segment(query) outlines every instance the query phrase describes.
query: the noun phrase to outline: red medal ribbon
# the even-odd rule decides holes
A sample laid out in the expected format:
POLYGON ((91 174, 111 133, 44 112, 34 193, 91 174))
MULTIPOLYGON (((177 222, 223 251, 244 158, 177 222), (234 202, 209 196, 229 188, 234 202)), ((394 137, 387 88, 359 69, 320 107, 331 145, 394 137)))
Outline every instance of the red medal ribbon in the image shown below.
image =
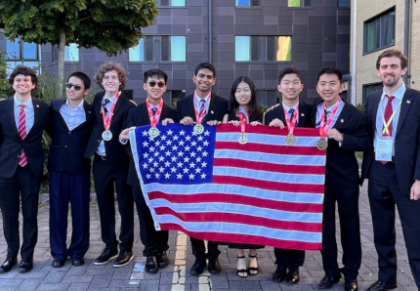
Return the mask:
MULTIPOLYGON (((200 116, 199 115, 199 111, 195 96, 194 97, 194 106, 196 118, 196 122, 197 124, 201 124, 202 119, 204 118, 206 110, 205 112, 204 110, 200 116)), ((211 96, 211 91, 208 96, 208 99, 205 105, 207 109, 209 102, 210 104, 211 96)))
POLYGON ((326 126, 325 123, 325 101, 322 108, 322 111, 320 125, 320 131, 321 139, 325 139, 326 133, 334 117, 337 112, 341 102, 342 102, 341 98, 339 97, 337 105, 336 105, 327 121, 326 126))
POLYGON ((103 122, 105 130, 109 130, 111 123, 111 122, 113 115, 114 109, 119 97, 120 93, 121 92, 117 92, 114 100, 112 104, 109 113, 108 111, 108 116, 107 118, 105 112, 104 108, 105 109, 104 107, 102 111, 103 122))
POLYGON ((146 102, 150 123, 152 127, 155 127, 159 120, 163 105, 163 100, 162 98, 157 108, 155 115, 154 116, 151 107, 152 107, 150 102, 148 98, 146 101, 146 102))
POLYGON ((289 132, 290 135, 294 135, 293 134, 295 127, 297 119, 298 113, 298 106, 296 109, 292 117, 292 121, 290 121, 289 115, 287 111, 286 111, 284 107, 283 106, 285 118, 286 122, 289 132))
POLYGON ((241 132, 243 134, 245 134, 245 126, 247 122, 247 119, 244 113, 240 112, 239 113, 240 120, 241 132))

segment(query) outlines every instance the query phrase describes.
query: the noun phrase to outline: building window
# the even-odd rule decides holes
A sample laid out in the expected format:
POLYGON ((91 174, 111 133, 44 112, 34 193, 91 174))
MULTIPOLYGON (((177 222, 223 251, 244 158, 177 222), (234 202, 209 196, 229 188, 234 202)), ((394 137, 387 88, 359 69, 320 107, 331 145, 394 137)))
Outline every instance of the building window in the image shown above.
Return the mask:
POLYGON ((349 8, 351 5, 351 0, 338 0, 338 7, 345 8, 349 8))
POLYGON ((312 5, 312 0, 288 0, 288 7, 311 7, 312 5))
POLYGON ((365 34, 364 41, 364 48, 365 54, 389 46, 394 45, 395 41, 395 8, 390 10, 364 23, 364 29, 365 34))
POLYGON ((159 0, 158 2, 160 7, 185 7, 185 0, 159 0))
POLYGON ((16 66, 22 65, 33 68, 39 67, 39 46, 34 43, 28 43, 23 41, 19 38, 12 40, 6 40, 6 59, 8 67, 7 73, 11 73, 16 66))
POLYGON ((383 83, 373 83, 375 84, 371 84, 363 85, 363 97, 362 95, 363 100, 362 101, 364 105, 366 105, 367 99, 368 96, 373 93, 379 91, 383 91, 383 83))
POLYGON ((235 5, 241 7, 257 7, 261 5, 260 2, 260 0, 235 0, 235 5))
POLYGON ((291 61, 291 48, 292 40, 291 36, 235 36, 235 61, 241 62, 242 61, 291 61))
POLYGON ((76 44, 70 44, 70 45, 65 47, 65 58, 64 56, 65 62, 78 62, 79 60, 79 49, 76 44))
POLYGON ((137 62, 150 61, 163 62, 167 61, 178 62, 186 62, 186 36, 154 36, 148 35, 139 40, 139 44, 135 47, 129 49, 129 61, 137 62))
POLYGON ((278 103, 281 103, 281 94, 279 91, 275 90, 257 90, 257 96, 259 105, 272 106, 278 103))

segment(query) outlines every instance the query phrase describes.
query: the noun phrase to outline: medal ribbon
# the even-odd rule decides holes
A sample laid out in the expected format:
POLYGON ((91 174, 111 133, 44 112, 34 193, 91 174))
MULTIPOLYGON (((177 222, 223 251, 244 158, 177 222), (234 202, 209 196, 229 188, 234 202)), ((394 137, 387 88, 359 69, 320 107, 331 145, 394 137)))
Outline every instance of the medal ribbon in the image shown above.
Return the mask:
POLYGON ((334 117, 337 112, 340 105, 342 101, 340 97, 339 97, 337 105, 336 105, 327 121, 326 125, 325 122, 325 101, 322 108, 321 120, 320 127, 320 131, 321 139, 325 139, 326 133, 328 129, 331 124, 334 117))
MULTIPOLYGON (((385 118, 385 114, 383 116, 383 127, 384 127, 381 134, 390 136, 389 127, 389 126, 392 122, 395 116, 395 115, 401 107, 401 103, 402 103, 401 101, 397 109, 393 111, 393 113, 387 122, 386 122, 385 118)), ((385 112, 385 110, 383 111, 385 112)))
POLYGON ((287 126, 289 131, 289 135, 293 135, 293 134, 295 127, 297 119, 298 113, 298 106, 296 109, 292 117, 292 121, 290 121, 289 115, 285 108, 283 106, 285 118, 287 126))
POLYGON ((150 102, 148 98, 146 101, 146 102, 150 123, 152 127, 156 127, 157 122, 158 123, 162 109, 163 105, 163 100, 162 98, 157 108, 157 110, 155 114, 153 115, 151 103, 150 102))
MULTIPOLYGON (((198 105, 196 101, 196 99, 194 96, 194 106, 196 118, 196 122, 197 124, 201 124, 202 119, 205 117, 206 113, 206 111, 203 111, 201 115, 199 117, 199 112, 198 105)), ((210 91, 208 98, 208 99, 205 105, 206 107, 204 108, 208 108, 208 104, 210 103, 211 97, 211 93, 210 91)))
POLYGON ((106 117, 106 115, 105 110, 102 110, 103 123, 104 125, 105 130, 109 130, 111 123, 111 122, 113 115, 115 105, 117 102, 120 95, 120 92, 117 92, 114 100, 108 113, 108 117, 106 117))
POLYGON ((241 134, 245 134, 245 126, 248 122, 249 124, 249 116, 247 112, 241 107, 239 107, 240 127, 241 125, 241 134))

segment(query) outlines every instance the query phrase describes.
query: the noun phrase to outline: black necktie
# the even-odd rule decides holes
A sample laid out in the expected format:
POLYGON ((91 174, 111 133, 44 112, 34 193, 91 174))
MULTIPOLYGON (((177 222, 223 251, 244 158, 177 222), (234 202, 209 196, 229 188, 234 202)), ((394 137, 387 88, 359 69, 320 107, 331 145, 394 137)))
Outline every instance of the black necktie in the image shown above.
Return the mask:
POLYGON ((324 111, 325 118, 324 116, 324 122, 326 125, 327 121, 329 112, 326 108, 324 111))
POLYGON ((156 107, 152 107, 152 112, 154 117, 156 113, 157 112, 157 108, 156 107))

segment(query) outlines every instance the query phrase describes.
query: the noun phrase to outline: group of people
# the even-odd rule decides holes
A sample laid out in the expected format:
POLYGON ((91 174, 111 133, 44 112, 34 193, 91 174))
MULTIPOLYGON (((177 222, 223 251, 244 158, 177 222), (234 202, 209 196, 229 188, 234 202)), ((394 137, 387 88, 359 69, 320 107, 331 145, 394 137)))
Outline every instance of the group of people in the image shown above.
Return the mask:
MULTIPOLYGON (((255 83, 247 76, 238 77, 234 82, 228 100, 211 92, 216 80, 216 70, 210 63, 201 63, 196 67, 193 80, 196 86, 194 93, 178 101, 176 110, 163 103, 163 95, 167 88, 167 73, 155 68, 144 72, 143 88, 147 94, 146 101, 136 106, 121 92, 128 80, 124 68, 117 63, 107 62, 98 69, 95 80, 104 91, 96 95, 92 105, 84 101, 91 87, 91 79, 83 72, 74 72, 68 77, 66 85, 67 98, 52 101, 50 106, 31 97, 31 92, 37 84, 37 76, 32 69, 20 65, 11 73, 9 81, 15 91, 15 96, 0 102, 0 204, 3 216, 4 232, 8 247, 6 260, 0 267, 0 273, 6 273, 16 265, 19 248, 21 256, 18 272, 29 272, 33 267, 33 254, 37 239, 37 222, 38 196, 43 167, 42 134, 44 130, 52 137, 48 160, 50 195, 50 240, 53 267, 62 267, 69 256, 74 266, 84 265, 84 256, 89 247, 89 214, 91 157, 93 156, 93 174, 100 216, 102 241, 106 244, 102 254, 94 260, 94 265, 103 265, 113 260, 113 267, 123 267, 133 259, 134 203, 137 209, 140 223, 140 237, 144 246, 145 272, 156 273, 170 264, 168 257, 168 231, 156 231, 150 211, 143 196, 130 148, 130 131, 139 126, 179 122, 187 126, 204 123, 214 126, 221 123, 265 125, 287 129, 291 135, 295 127, 319 128, 321 139, 317 147, 326 150, 325 192, 323 207, 322 261, 325 274, 319 284, 319 289, 329 289, 344 276, 346 291, 358 290, 357 278, 362 259, 358 200, 360 182, 369 177, 368 193, 373 223, 374 242, 378 255, 378 280, 369 287, 368 291, 384 291, 397 287, 397 269, 395 223, 395 204, 399 212, 410 266, 416 285, 420 286, 420 92, 407 88, 403 81, 408 65, 407 57, 397 50, 387 50, 378 56, 376 71, 384 86, 383 90, 369 95, 365 113, 340 98, 343 87, 342 73, 337 68, 325 67, 318 72, 316 89, 320 97, 312 106, 301 102, 300 95, 304 87, 301 74, 296 68, 286 68, 280 74, 277 90, 282 93, 282 101, 263 114, 259 108, 255 83), (337 261, 336 220, 334 216, 338 205, 343 255, 341 269, 337 261), (73 230, 69 247, 66 243, 68 205, 70 201, 73 230), (23 220, 23 244, 19 243, 19 192, 21 197, 23 220), (114 193, 116 194, 121 222, 118 239, 116 233, 114 193), (355 152, 364 151, 361 179, 355 152)), ((305 251, 275 248, 276 268, 272 280, 299 283, 299 267, 304 264, 305 251)), ((211 274, 218 274, 221 269, 218 259, 220 242, 208 241, 207 250, 203 240, 191 238, 192 251, 196 259, 190 270, 191 275, 196 276, 202 273, 206 266, 211 274)), ((228 245, 237 249, 237 274, 241 277, 259 274, 257 251, 263 245, 250 245, 245 243, 228 245), (249 249, 249 263, 245 257, 245 249, 249 249)))

